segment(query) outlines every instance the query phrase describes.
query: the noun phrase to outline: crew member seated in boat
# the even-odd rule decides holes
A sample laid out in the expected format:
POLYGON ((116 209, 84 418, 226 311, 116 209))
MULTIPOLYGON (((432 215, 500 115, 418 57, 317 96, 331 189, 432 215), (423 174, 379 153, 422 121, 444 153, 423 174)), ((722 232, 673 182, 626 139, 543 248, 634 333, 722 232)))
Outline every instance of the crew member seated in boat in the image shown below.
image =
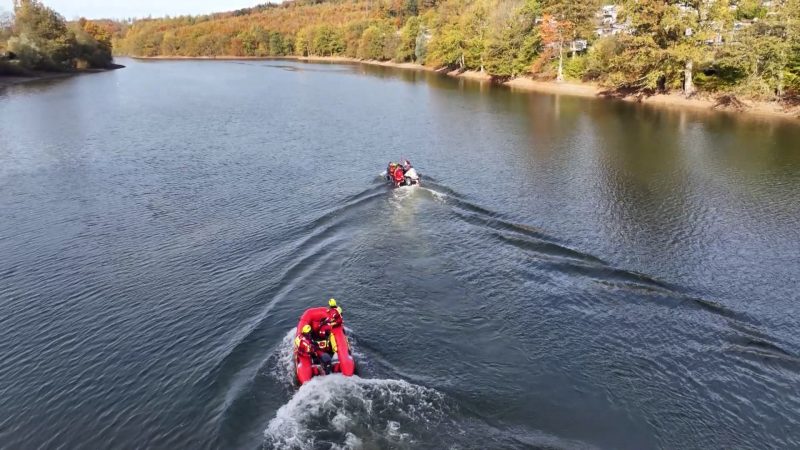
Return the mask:
POLYGON ((331 298, 329 301, 329 306, 327 311, 327 315, 326 322, 330 327, 337 327, 342 325, 343 321, 341 314, 342 312, 342 308, 338 306, 335 299, 331 298))
POLYGON ((400 167, 400 163, 390 162, 387 167, 386 176, 387 180, 391 182, 395 182, 395 177, 394 179, 396 168, 400 167))
POLYGON ((311 337, 312 328, 311 325, 305 324, 301 330, 301 335, 295 338, 295 347, 299 356, 310 356, 314 361, 318 356, 318 349, 311 337))
POLYGON ((314 339, 313 327, 307 323, 301 330, 301 335, 295 339, 295 345, 297 349, 298 356, 308 356, 315 367, 312 368, 314 375, 327 374, 340 371, 339 366, 333 364, 331 355, 328 350, 330 347, 327 340, 318 341, 314 339))
POLYGON ((331 353, 330 344, 330 330, 325 327, 324 319, 312 322, 311 327, 310 338, 315 345, 317 355, 320 356, 324 353, 331 353))
POLYGON ((402 166, 398 164, 394 168, 392 174, 392 179, 396 187, 404 183, 405 179, 405 173, 402 166))
POLYGON ((326 317, 322 319, 318 334, 326 336, 329 342, 332 329, 342 325, 343 321, 341 314, 343 308, 337 306, 336 299, 330 299, 326 317))

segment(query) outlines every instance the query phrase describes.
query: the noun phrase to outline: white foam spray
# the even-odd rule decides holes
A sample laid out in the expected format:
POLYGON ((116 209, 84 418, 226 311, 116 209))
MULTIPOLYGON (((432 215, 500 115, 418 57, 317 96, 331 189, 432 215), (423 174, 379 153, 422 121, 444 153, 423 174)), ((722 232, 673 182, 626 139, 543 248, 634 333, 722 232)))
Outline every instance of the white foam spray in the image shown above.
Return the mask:
POLYGON ((344 449, 383 447, 408 447, 414 444, 413 427, 430 426, 440 422, 444 416, 444 397, 439 392, 401 380, 381 379, 364 379, 356 376, 348 377, 335 374, 328 376, 315 378, 301 387, 289 401, 279 409, 265 431, 266 444, 271 447, 301 449, 329 446, 344 449))
POLYGON ((293 388, 295 381, 294 356, 294 346, 293 342, 296 332, 295 328, 291 328, 282 339, 280 343, 273 354, 269 356, 268 360, 271 360, 269 366, 269 374, 288 388, 293 388))

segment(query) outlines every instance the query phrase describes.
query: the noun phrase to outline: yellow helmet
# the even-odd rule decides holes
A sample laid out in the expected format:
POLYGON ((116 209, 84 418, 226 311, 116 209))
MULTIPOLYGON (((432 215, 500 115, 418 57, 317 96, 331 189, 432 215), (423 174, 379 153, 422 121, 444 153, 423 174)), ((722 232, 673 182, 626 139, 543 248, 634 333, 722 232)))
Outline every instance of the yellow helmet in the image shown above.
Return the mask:
POLYGON ((308 324, 307 324, 303 326, 301 330, 302 334, 308 334, 310 333, 312 329, 310 325, 308 324))
POLYGON ((328 303, 329 307, 334 308, 338 307, 337 306, 337 303, 335 299, 331 298, 328 303))

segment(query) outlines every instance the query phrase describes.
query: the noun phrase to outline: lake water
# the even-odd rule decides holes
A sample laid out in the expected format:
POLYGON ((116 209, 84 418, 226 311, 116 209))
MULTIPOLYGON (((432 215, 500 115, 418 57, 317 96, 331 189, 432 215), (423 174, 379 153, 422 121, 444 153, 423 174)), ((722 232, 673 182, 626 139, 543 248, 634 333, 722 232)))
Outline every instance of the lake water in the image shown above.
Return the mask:
POLYGON ((0 90, 0 448, 615 448, 787 448, 800 446, 800 128, 797 122, 655 108, 627 103, 512 92, 505 88, 426 73, 357 65, 306 64, 282 61, 220 61, 140 62, 124 59, 127 69, 0 90), (324 305, 330 296, 340 300, 362 377, 316 379, 299 390, 292 384, 291 332, 304 308, 324 305), (423 176, 423 187, 391 190, 379 176, 389 159, 409 158, 423 176))

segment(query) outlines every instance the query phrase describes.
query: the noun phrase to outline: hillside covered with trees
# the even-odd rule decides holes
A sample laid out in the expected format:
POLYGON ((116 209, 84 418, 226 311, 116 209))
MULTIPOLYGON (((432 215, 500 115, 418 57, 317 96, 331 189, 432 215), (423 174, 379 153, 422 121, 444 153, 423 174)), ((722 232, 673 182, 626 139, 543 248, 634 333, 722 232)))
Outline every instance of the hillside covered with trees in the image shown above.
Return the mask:
POLYGON ((213 15, 139 20, 128 23, 115 42, 121 53, 137 56, 253 56, 344 56, 363 59, 421 63, 427 66, 479 70, 501 79, 529 75, 546 79, 568 79, 595 82, 613 89, 650 92, 680 89, 689 96, 697 91, 729 93, 764 99, 785 99, 800 94, 800 0, 622 0, 618 2, 553 0, 298 0, 213 15))
POLYGON ((0 75, 23 75, 33 70, 64 72, 95 68, 109 68, 112 62, 112 40, 115 24, 109 21, 100 23, 82 19, 70 24, 60 15, 37 0, 15 0, 13 13, 0 17, 0 75))

